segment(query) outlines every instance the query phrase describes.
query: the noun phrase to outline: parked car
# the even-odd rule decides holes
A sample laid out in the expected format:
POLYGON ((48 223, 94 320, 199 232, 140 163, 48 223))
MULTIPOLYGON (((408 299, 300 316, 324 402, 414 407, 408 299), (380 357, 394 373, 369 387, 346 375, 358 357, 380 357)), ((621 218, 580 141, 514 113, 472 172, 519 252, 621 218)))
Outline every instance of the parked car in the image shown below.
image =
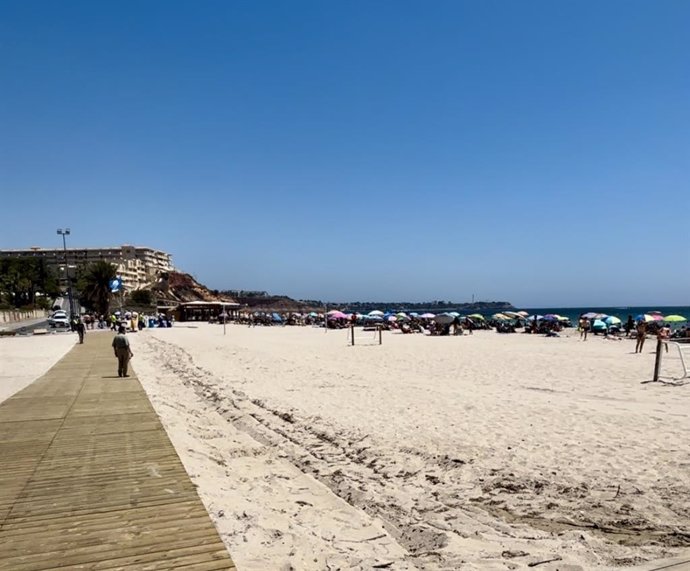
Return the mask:
POLYGON ((56 328, 61 327, 69 328, 70 326, 69 319, 66 312, 63 310, 58 310, 51 315, 48 320, 48 324, 52 327, 56 328))

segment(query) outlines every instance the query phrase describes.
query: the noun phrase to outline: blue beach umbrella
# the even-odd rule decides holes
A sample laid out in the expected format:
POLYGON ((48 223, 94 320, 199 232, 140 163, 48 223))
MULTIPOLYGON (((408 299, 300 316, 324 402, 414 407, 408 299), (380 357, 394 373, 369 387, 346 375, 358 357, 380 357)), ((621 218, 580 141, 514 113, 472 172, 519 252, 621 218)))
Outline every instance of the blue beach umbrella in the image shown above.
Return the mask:
POLYGON ((607 324, 603 321, 599 319, 596 319, 592 324, 592 329, 595 330, 606 330, 607 328, 607 324))
POLYGON ((379 322, 383 321, 383 317, 378 315, 367 315, 363 317, 365 321, 375 322, 379 322))

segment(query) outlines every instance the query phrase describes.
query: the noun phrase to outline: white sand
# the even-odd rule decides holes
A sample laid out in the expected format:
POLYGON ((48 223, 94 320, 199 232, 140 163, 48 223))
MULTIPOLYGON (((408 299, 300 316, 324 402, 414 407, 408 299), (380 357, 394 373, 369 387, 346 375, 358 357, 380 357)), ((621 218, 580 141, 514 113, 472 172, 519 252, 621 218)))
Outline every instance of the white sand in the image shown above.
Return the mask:
POLYGON ((66 333, 46 334, 48 335, 30 336, 0 337, 0 403, 27 386, 46 372, 73 347, 78 340, 76 334, 66 333))
MULTIPOLYGON (((133 363, 240 570, 279 569, 369 569, 388 564, 387 569, 527 569, 529 564, 560 557, 560 561, 538 565, 540 570, 609 569, 680 554, 690 545, 690 385, 642 384, 652 376, 654 342, 649 340, 646 354, 633 355, 634 342, 542 337, 481 332, 461 338, 384 333, 384 345, 347 347, 345 332, 303 328, 250 328, 230 325, 224 338, 221 325, 142 332, 131 336, 136 355, 133 363)), ((663 372, 679 376, 679 359, 670 353, 663 372)), ((371 334, 361 333, 361 343, 374 343, 371 334)))

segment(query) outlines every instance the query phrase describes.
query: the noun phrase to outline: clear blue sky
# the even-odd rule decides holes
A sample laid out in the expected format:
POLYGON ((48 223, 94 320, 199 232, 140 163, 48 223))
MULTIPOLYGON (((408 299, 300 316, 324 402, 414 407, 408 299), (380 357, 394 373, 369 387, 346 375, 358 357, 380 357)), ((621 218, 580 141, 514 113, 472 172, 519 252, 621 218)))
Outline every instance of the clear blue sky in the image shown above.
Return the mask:
POLYGON ((71 246, 141 244, 172 252, 177 266, 213 288, 260 289, 304 299, 349 300, 506 299, 522 306, 636 304, 690 304, 690 252, 688 244, 690 196, 690 1, 485 1, 211 2, 42 2, 0 1, 0 247, 60 246, 56 227, 72 227, 71 246))

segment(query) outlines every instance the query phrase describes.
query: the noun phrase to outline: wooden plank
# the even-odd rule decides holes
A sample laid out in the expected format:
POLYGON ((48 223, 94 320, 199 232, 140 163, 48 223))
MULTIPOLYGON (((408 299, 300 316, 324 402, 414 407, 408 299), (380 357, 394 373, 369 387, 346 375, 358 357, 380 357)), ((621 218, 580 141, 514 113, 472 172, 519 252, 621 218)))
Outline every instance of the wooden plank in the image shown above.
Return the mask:
POLYGON ((150 570, 193 569, 201 571, 235 568, 144 391, 135 376, 125 379, 114 378, 115 361, 109 346, 112 335, 101 333, 89 337, 84 345, 78 345, 41 378, 0 405, 0 570, 26 571, 79 569, 97 571, 113 569, 150 570))

